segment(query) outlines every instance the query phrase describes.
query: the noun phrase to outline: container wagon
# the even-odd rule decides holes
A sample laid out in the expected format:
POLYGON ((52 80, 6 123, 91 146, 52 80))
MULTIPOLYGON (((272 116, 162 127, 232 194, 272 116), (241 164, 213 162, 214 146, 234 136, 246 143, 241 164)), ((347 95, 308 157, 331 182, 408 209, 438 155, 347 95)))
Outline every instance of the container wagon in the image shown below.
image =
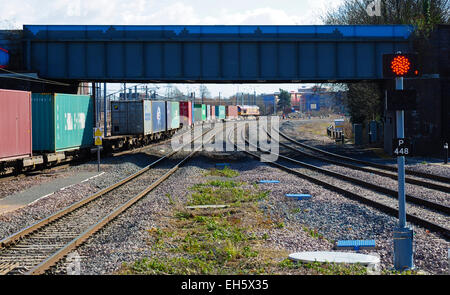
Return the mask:
POLYGON ((216 119, 215 110, 215 106, 211 105, 211 111, 210 109, 211 113, 211 120, 215 120, 216 119))
POLYGON ((141 146, 149 144, 154 141, 165 138, 173 134, 180 128, 179 119, 179 106, 178 102, 174 102, 143 100, 138 101, 115 101, 111 103, 112 136, 104 139, 105 144, 104 146, 107 151, 141 146), (167 109, 175 116, 170 115, 174 120, 169 119, 171 124, 168 125, 167 109))
POLYGON ((206 105, 206 121, 210 121, 212 119, 211 116, 211 107, 210 105, 206 105))
POLYGON ((19 171, 24 169, 33 168, 37 165, 44 163, 44 158, 40 155, 33 156, 32 149, 32 117, 31 94, 30 92, 10 90, 0 90, 0 173, 4 173, 10 171, 19 171))
POLYGON ((229 119, 237 119, 238 117, 238 110, 237 106, 227 106, 226 109, 226 118, 229 119))
POLYGON ((226 118, 226 110, 225 106, 215 106, 215 114, 217 119, 222 120, 226 118))
POLYGON ((166 130, 171 134, 173 134, 179 127, 180 129, 180 122, 179 109, 180 107, 179 102, 167 101, 166 104, 166 130))
POLYGON ((32 107, 33 129, 32 133, 33 151, 58 152, 89 148, 93 145, 94 110, 93 105, 93 100, 90 96, 84 95, 60 94, 61 93, 49 94, 38 94, 32 93, 32 107))
POLYGON ((31 102, 31 93, 23 91, 0 90, 0 159, 2 161, 18 159, 32 156, 32 125, 31 102))
POLYGON ((202 104, 195 104, 194 107, 194 114, 195 122, 202 121, 206 121, 207 119, 207 110, 206 105, 202 104))
POLYGON ((145 135, 152 134, 152 112, 151 101, 147 100, 141 101, 115 101, 111 102, 111 118, 112 128, 111 133, 113 136, 122 135, 145 135))
POLYGON ((190 101, 183 101, 181 102, 180 103, 180 108, 179 112, 180 116, 180 124, 182 124, 182 126, 191 126, 193 122, 192 113, 192 102, 190 101))

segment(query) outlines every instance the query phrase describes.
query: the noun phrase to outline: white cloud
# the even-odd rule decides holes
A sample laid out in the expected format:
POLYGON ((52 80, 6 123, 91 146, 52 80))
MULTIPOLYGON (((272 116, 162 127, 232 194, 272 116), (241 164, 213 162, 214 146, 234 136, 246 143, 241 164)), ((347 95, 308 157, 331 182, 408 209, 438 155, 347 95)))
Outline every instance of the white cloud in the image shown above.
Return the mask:
POLYGON ((246 1, 245 9, 233 3, 222 2, 218 4, 211 1, 163 1, 141 0, 132 1, 114 0, 55 0, 51 1, 33 0, 14 1, 0 0, 3 20, 9 20, 20 26, 24 24, 78 24, 157 25, 167 24, 178 25, 182 24, 192 25, 289 25, 320 24, 319 15, 328 8, 335 6, 343 0, 301 0, 284 2, 280 1, 268 4, 267 1, 246 1))

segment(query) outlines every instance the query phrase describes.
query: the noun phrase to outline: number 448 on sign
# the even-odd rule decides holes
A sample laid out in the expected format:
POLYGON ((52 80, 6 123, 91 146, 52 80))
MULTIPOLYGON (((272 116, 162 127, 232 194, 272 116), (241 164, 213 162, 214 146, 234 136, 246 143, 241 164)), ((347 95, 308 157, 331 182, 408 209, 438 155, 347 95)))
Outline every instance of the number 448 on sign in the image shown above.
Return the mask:
POLYGON ((411 148, 409 140, 404 138, 398 138, 394 140, 393 149, 393 154, 398 157, 401 156, 410 156, 411 154, 411 148))

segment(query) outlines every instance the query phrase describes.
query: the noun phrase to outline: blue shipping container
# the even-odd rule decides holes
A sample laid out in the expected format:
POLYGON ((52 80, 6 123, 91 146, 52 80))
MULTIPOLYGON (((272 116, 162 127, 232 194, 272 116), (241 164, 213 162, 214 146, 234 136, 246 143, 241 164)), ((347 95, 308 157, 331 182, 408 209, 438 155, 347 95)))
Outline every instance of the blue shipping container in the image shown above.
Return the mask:
POLYGON ((153 133, 162 132, 166 130, 166 102, 162 101, 152 101, 152 129, 153 133))

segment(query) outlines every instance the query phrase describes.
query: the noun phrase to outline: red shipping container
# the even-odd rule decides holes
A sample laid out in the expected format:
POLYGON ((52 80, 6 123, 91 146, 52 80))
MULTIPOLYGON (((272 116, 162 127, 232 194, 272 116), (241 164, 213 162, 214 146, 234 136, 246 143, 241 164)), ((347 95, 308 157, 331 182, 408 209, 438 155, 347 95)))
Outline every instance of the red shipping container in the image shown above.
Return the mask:
POLYGON ((32 155, 32 123, 31 94, 30 92, 20 91, 4 90, 0 89, 0 160, 9 160, 27 157, 32 155))
POLYGON ((190 101, 180 101, 180 123, 184 125, 182 126, 191 126, 192 124, 192 102, 190 101))
POLYGON ((214 120, 215 120, 215 106, 213 105, 211 105, 211 119, 214 120))
POLYGON ((226 109, 226 115, 227 119, 231 119, 239 117, 238 116, 238 110, 237 106, 227 106, 226 109))

